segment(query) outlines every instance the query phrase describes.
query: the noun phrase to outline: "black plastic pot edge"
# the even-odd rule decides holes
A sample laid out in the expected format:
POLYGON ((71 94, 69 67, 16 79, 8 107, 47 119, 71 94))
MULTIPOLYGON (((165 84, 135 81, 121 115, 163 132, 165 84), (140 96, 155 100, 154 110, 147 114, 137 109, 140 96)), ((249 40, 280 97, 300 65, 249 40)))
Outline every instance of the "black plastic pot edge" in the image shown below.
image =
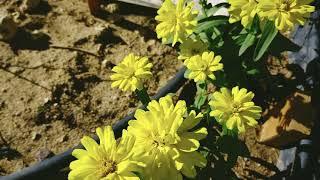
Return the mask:
MULTIPOLYGON (((57 173, 62 169, 68 167, 69 163, 75 159, 71 154, 74 149, 84 148, 81 144, 64 152, 53 157, 40 162, 32 166, 22 169, 21 171, 15 172, 7 176, 0 177, 0 180, 25 180, 46 179, 50 179, 50 175, 51 176, 57 173)), ((184 73, 187 68, 183 67, 178 72, 173 78, 169 80, 167 84, 156 93, 157 94, 151 98, 156 100, 170 93, 176 92, 186 81, 184 77, 184 73)), ((116 138, 120 137, 123 129, 125 129, 128 125, 128 121, 134 118, 134 112, 133 112, 116 123, 113 127, 114 132, 116 138)), ((95 136, 94 139, 99 140, 95 136)))

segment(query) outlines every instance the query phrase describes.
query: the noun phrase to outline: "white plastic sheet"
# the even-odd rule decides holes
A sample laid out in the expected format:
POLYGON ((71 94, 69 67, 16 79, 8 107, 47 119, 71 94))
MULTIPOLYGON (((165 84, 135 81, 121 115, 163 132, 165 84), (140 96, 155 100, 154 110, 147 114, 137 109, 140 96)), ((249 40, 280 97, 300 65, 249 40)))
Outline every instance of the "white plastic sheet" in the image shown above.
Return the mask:
MULTIPOLYGON (((163 1, 164 0, 118 0, 120 1, 133 4, 149 7, 158 9, 161 5, 163 1)), ((218 10, 214 15, 220 15, 227 16, 229 15, 227 10, 226 8, 222 8, 218 10)), ((211 5, 216 5, 221 3, 225 3, 228 1, 226 0, 209 0, 206 2, 213 4, 211 5)), ((198 9, 200 8, 199 1, 200 0, 193 0, 196 4, 195 8, 198 9)), ((176 1, 178 0, 173 0, 176 1)))

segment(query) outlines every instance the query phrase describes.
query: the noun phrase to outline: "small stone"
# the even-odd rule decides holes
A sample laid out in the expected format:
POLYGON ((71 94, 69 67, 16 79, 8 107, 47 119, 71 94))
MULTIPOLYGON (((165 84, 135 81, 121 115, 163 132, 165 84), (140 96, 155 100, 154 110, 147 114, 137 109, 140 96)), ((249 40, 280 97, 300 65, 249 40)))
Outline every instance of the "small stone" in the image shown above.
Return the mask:
POLYGON ((18 116, 19 116, 23 113, 21 112, 17 112, 13 115, 18 116))
POLYGON ((16 35, 17 29, 18 28, 17 25, 14 21, 12 16, 6 12, 2 11, 0 13, 0 40, 5 41, 9 41, 16 35))
POLYGON ((52 128, 52 125, 48 124, 44 126, 46 127, 44 128, 45 130, 46 131, 52 128))
POLYGON ((54 153, 48 149, 46 148, 42 149, 40 149, 37 154, 36 156, 38 161, 39 161, 39 162, 44 160, 46 159, 54 156, 54 153))
POLYGON ((147 40, 147 45, 150 46, 154 46, 156 44, 156 40, 152 39, 148 41, 147 40))
POLYGON ((24 71, 24 68, 20 67, 11 67, 10 66, 9 71, 15 74, 20 73, 24 71))
POLYGON ((59 144, 60 143, 64 142, 68 140, 68 136, 66 135, 62 135, 58 140, 59 144))
POLYGON ((15 13, 11 13, 11 15, 13 18, 14 22, 18 22, 17 23, 21 22, 21 13, 19 12, 13 12, 15 13))
POLYGON ((2 93, 6 93, 7 92, 7 88, 3 88, 1 91, 2 93))
POLYGON ((102 61, 102 67, 105 68, 109 68, 107 69, 111 68, 110 69, 115 65, 113 63, 106 59, 102 61))
POLYGON ((50 97, 46 97, 45 99, 44 97, 44 103, 48 103, 50 101, 50 97))
POLYGON ((108 3, 110 4, 106 4, 108 5, 104 7, 105 11, 111 14, 116 13, 118 12, 120 8, 119 9, 119 4, 115 3, 108 3))
POLYGON ((6 105, 4 100, 0 100, 0 109, 4 108, 5 106, 6 105))
POLYGON ((37 8, 39 5, 41 1, 42 0, 24 0, 20 8, 21 11, 24 12, 28 12, 33 10, 37 8))
POLYGON ((40 139, 41 138, 41 134, 37 132, 32 132, 32 140, 34 140, 35 141, 40 139))

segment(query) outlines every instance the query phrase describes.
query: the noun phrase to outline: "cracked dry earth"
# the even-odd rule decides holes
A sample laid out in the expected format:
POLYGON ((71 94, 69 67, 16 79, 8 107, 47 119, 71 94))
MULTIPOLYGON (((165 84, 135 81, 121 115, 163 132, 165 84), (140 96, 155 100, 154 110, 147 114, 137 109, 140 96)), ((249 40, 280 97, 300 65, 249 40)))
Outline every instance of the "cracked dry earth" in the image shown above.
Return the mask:
MULTIPOLYGON (((113 66, 121 61, 125 55, 132 52, 138 55, 147 56, 154 65, 152 70, 154 77, 148 82, 148 91, 152 96, 160 88, 166 84, 167 80, 174 76, 182 64, 177 58, 177 54, 174 48, 162 44, 156 37, 154 30, 156 25, 154 18, 156 11, 151 9, 121 3, 105 5, 106 15, 102 18, 95 18, 89 12, 87 4, 84 0, 56 0, 42 1, 39 7, 32 12, 23 14, 17 14, 20 1, 0 1, 0 10, 6 10, 14 15, 19 27, 17 37, 10 43, 0 42, 0 156, 0 175, 6 175, 32 165, 54 155, 62 152, 78 144, 83 135, 92 135, 98 126, 109 125, 114 123, 134 110, 139 104, 132 93, 124 93, 116 89, 112 89, 109 77, 113 66)), ((236 175, 240 178, 259 178, 253 171, 268 177, 275 172, 248 158, 239 158, 234 170, 236 175)), ((272 164, 276 161, 277 151, 256 143, 254 129, 248 131, 248 135, 242 138, 246 143, 252 156, 260 158, 272 164)))

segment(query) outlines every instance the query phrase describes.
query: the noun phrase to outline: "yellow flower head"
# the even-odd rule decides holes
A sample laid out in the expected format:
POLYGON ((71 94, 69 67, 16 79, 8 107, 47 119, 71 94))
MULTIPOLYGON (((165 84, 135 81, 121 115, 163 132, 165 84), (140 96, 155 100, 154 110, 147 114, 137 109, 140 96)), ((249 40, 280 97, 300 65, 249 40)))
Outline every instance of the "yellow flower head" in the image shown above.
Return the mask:
POLYGON ((201 54, 206 51, 208 50, 208 45, 201 40, 201 39, 197 37, 198 38, 193 39, 191 38, 187 38, 187 40, 183 41, 183 43, 179 45, 180 50, 180 54, 178 58, 178 59, 183 60, 187 59, 193 56, 201 54))
POLYGON ((257 9, 258 1, 256 0, 229 0, 229 4, 231 5, 229 9, 229 12, 230 16, 229 21, 230 23, 234 23, 238 21, 241 21, 241 24, 245 27, 246 27, 250 26, 254 18, 254 17, 257 13, 257 9))
POLYGON ((141 110, 137 110, 135 114, 136 119, 129 122, 128 132, 134 134, 136 137, 136 142, 134 146, 136 152, 145 152, 144 162, 146 163, 147 167, 145 170, 145 179, 156 180, 173 179, 178 180, 182 180, 182 176, 181 173, 188 177, 196 177, 196 170, 195 166, 200 167, 204 167, 206 164, 206 159, 197 151, 200 145, 199 141, 207 136, 207 128, 201 128, 191 131, 201 120, 203 116, 201 113, 197 115, 195 111, 191 111, 189 115, 186 114, 187 110, 185 101, 178 101, 176 105, 173 104, 172 96, 167 96, 159 99, 159 102, 152 100, 147 107, 148 111, 141 110))
POLYGON ((152 63, 148 63, 148 58, 146 57, 142 57, 136 56, 132 53, 125 57, 123 61, 112 69, 113 72, 116 72, 110 77, 114 82, 112 83, 112 87, 120 87, 118 88, 124 91, 130 90, 128 91, 135 91, 136 89, 141 90, 143 87, 143 82, 147 79, 153 76, 150 70, 152 67, 152 63))
POLYGON ((308 5, 314 0, 260 0, 260 2, 258 6, 259 12, 259 16, 264 17, 265 17, 270 20, 275 22, 275 25, 277 29, 283 32, 287 31, 292 30, 295 24, 304 25, 306 19, 310 17, 310 13, 314 11, 315 11, 315 7, 308 5))
POLYGON ((159 39, 162 38, 163 43, 167 43, 171 41, 173 42, 172 45, 173 46, 178 42, 182 42, 188 36, 192 34, 194 30, 197 25, 197 21, 196 18, 199 12, 193 10, 194 2, 189 2, 185 7, 185 0, 178 0, 177 5, 176 5, 170 0, 165 0, 161 7, 158 11, 158 14, 155 18, 159 23, 156 28, 157 35, 159 39))
POLYGON ((215 92, 212 96, 212 98, 209 104, 213 110, 210 112, 210 116, 212 116, 221 124, 230 130, 235 130, 240 133, 245 132, 246 126, 254 126, 258 123, 256 120, 260 118, 262 111, 260 107, 255 105, 252 101, 254 94, 251 92, 247 92, 247 89, 243 88, 239 90, 239 86, 232 88, 231 92, 226 88, 221 88, 220 92, 215 92))
POLYGON ((132 161, 131 158, 133 154, 132 148, 133 148, 135 142, 135 138, 129 134, 128 134, 126 130, 123 130, 122 139, 118 145, 116 141, 111 126, 106 126, 108 127, 100 128, 95 129, 100 140, 100 144, 99 144, 91 138, 86 136, 82 138, 81 142, 86 150, 82 149, 75 149, 71 154, 78 159, 70 163, 70 167, 71 171, 68 176, 68 180, 96 180, 103 179, 108 180, 123 179, 127 179, 140 180, 133 172, 139 172, 140 168, 145 165, 140 162, 132 161))
POLYGON ((185 62, 184 63, 190 72, 188 75, 189 80, 190 79, 194 79, 195 82, 201 81, 205 81, 208 77, 213 80, 215 80, 215 75, 212 73, 223 69, 223 64, 219 62, 222 60, 221 56, 214 56, 214 52, 205 52, 201 54, 203 55, 198 55, 194 56, 189 59, 185 60, 185 62))

